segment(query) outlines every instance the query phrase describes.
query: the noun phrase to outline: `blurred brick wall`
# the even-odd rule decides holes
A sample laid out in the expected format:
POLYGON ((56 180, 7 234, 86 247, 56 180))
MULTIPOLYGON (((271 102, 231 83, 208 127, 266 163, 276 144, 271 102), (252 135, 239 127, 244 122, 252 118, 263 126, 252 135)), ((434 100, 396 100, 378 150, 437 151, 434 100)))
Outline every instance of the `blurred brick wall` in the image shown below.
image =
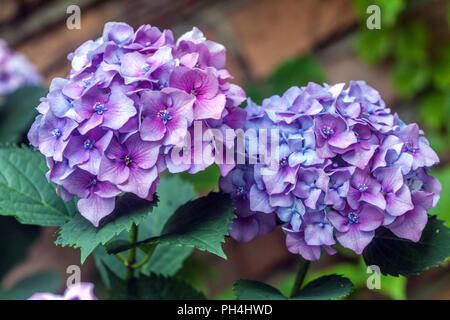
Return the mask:
POLYGON ((115 0, 111 1, 91 0, 69 1, 43 0, 1 0, 0 29, 0 37, 4 38, 32 61, 44 75, 48 83, 54 76, 65 76, 70 68, 65 56, 86 40, 96 38, 101 35, 104 23, 108 21, 124 21, 136 27, 146 23, 175 30, 176 36, 191 29, 195 25, 202 29, 208 37, 227 46, 229 67, 239 83, 267 76, 279 63, 287 58, 313 51, 318 46, 355 25, 356 19, 350 0, 222 0, 215 1, 199 0, 155 0, 151 1, 137 0, 115 0), (66 9, 69 4, 78 4, 81 8, 81 30, 68 30, 65 25, 66 9))

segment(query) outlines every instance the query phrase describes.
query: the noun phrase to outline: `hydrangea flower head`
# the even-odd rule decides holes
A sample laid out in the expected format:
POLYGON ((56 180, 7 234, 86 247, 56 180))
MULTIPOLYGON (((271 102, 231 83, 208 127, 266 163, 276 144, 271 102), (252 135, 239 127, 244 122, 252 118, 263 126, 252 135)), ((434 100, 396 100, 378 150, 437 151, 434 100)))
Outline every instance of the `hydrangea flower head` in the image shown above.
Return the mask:
POLYGON ((36 70, 28 60, 24 56, 19 53, 12 51, 4 40, 0 39, 0 97, 11 93, 23 86, 28 85, 39 85, 42 83, 42 79, 36 70))
MULTIPOLYGON (((204 159, 199 163, 178 163, 170 156, 191 141, 195 122, 202 128, 219 130, 242 128, 246 112, 237 106, 246 99, 242 88, 228 82, 231 76, 225 68, 225 49, 222 45, 206 39, 197 27, 183 35, 176 42, 170 30, 161 30, 149 25, 142 26, 136 31, 125 23, 110 22, 106 24, 100 38, 86 42, 68 56, 72 69, 66 79, 57 78, 52 81, 50 91, 37 108, 39 113, 28 134, 29 142, 46 157, 49 168, 48 179, 58 185, 58 192, 66 201, 74 196, 79 197, 78 208, 81 214, 95 226, 99 226, 101 220, 114 211, 116 198, 124 193, 132 193, 143 199, 152 200, 159 180, 159 174, 167 169, 171 172, 196 172, 204 169, 215 162, 214 149, 201 150, 195 143, 189 152, 194 155, 202 152, 204 159)), ((235 167, 218 163, 224 173, 235 167)), ((201 145, 209 143, 202 138, 201 145)))
POLYGON ((387 108, 379 93, 362 81, 351 81, 347 89, 344 84, 322 86, 312 83, 304 87, 292 87, 281 96, 274 96, 263 100, 261 108, 249 100, 246 108, 247 118, 245 129, 257 130, 257 135, 246 146, 247 154, 261 161, 251 163, 248 157, 246 165, 234 169, 225 177, 221 177, 220 186, 223 191, 229 193, 236 203, 236 215, 230 235, 240 241, 248 241, 262 233, 258 230, 269 232, 275 228, 274 219, 283 225, 288 250, 309 260, 319 260, 322 249, 332 255, 335 251, 331 246, 337 242, 360 255, 373 238, 377 228, 386 227, 399 237, 418 242, 428 220, 427 211, 436 205, 440 196, 441 184, 428 173, 429 168, 438 163, 439 159, 416 124, 405 124, 387 108), (251 150, 258 143, 266 152, 256 154, 251 150), (276 130, 274 142, 262 139, 263 129, 265 138, 276 130), (238 172, 247 172, 245 180, 234 178, 238 172), (257 224, 247 217, 257 217, 257 224), (279 152, 271 153, 277 147, 279 152))
POLYGON ((59 295, 51 293, 36 293, 31 296, 28 300, 99 300, 94 294, 94 284, 90 283, 81 282, 70 286, 66 289, 63 295, 59 295))

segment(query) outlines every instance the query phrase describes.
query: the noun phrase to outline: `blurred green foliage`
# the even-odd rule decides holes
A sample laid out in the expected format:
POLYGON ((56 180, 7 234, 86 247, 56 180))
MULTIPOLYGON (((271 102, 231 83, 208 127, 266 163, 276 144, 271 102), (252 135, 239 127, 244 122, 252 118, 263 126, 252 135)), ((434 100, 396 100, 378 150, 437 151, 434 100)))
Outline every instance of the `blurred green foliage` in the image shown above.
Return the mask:
POLYGON ((439 219, 444 220, 447 227, 450 227, 450 197, 446 196, 449 194, 450 186, 450 166, 439 169, 434 170, 430 173, 439 180, 442 185, 441 197, 439 201, 439 205, 429 211, 429 214, 433 215, 437 215, 439 219))
POLYGON ((39 228, 35 226, 23 225, 18 222, 12 217, 8 217, 0 216, 0 243, 2 243, 2 247, 1 251, 3 257, 0 261, 0 279, 15 265, 24 259, 27 249, 38 236, 39 228))
POLYGON ((310 56, 305 56, 301 57, 295 58, 286 61, 280 66, 275 71, 264 83, 248 83, 244 88, 248 96, 256 103, 260 104, 264 98, 267 98, 273 95, 282 95, 286 90, 292 86, 301 86, 305 85, 310 81, 320 83, 324 82, 326 77, 324 71, 314 57, 310 56))
MULTIPOLYGON (((442 35, 435 35, 435 30, 433 30, 419 18, 417 13, 427 5, 442 5, 443 2, 394 0, 354 0, 354 6, 360 18, 360 28, 356 41, 356 50, 361 59, 370 64, 376 65, 384 63, 390 65, 392 83, 397 92, 398 96, 404 99, 417 101, 419 106, 419 120, 426 130, 431 144, 440 154, 450 150, 446 141, 450 136, 450 39, 441 39, 442 35), (379 5, 381 13, 381 29, 369 30, 366 26, 366 21, 370 14, 366 10, 372 4, 379 5)), ((447 1, 447 23, 450 28, 450 5, 447 1)))
MULTIPOLYGON (((337 274, 349 278, 353 283, 355 287, 354 296, 356 291, 363 289, 367 289, 367 281, 370 276, 373 275, 373 271, 367 272, 367 268, 361 256, 356 263, 347 262, 343 263, 339 263, 318 271, 309 272, 305 280, 307 282, 312 280, 325 274, 337 274)), ((380 275, 380 289, 372 289, 392 299, 396 299, 401 300, 406 299, 406 278, 401 276, 400 277, 396 277, 380 275)), ((281 279, 278 287, 283 294, 288 294, 294 284, 295 274, 290 274, 281 279)))

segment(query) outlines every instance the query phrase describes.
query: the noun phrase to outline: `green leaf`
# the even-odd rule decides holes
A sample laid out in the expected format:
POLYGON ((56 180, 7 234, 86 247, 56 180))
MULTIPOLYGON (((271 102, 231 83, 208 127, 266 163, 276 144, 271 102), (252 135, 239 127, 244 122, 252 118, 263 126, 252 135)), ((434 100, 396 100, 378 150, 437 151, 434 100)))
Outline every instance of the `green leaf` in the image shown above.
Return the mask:
POLYGON ((141 276, 136 279, 132 279, 128 284, 126 281, 119 278, 106 267, 106 269, 111 279, 111 287, 109 291, 109 299, 116 300, 206 300, 205 296, 200 292, 196 290, 186 283, 176 278, 166 277, 153 274, 149 276, 141 276))
POLYGON ((233 287, 233 291, 235 295, 237 300, 286 300, 287 298, 281 294, 279 290, 271 286, 261 282, 252 280, 237 280, 233 287))
POLYGON ((428 54, 427 49, 429 37, 427 29, 423 24, 416 21, 414 21, 401 29, 396 31, 396 43, 395 41, 396 48, 395 52, 396 54, 397 60, 404 61, 411 63, 422 64, 426 62, 428 54))
MULTIPOLYGON (((438 218, 444 221, 445 225, 450 228, 450 197, 445 196, 441 196, 438 204, 436 207, 429 210, 429 215, 437 215, 438 218)), ((447 167, 432 170, 430 174, 432 174, 435 178, 439 180, 442 185, 442 190, 441 195, 447 195, 450 189, 450 166, 445 166, 447 167)))
MULTIPOLYGON (((151 214, 146 217, 144 221, 139 224, 138 240, 143 240, 147 238, 160 235, 163 228, 168 219, 173 215, 176 209, 188 201, 196 198, 197 194, 191 184, 181 179, 179 175, 174 175, 162 178, 157 190, 159 199, 158 206, 154 208, 151 214), (173 190, 177 190, 177 196, 173 197, 173 190)), ((142 267, 141 272, 148 275, 152 272, 166 276, 170 276, 176 273, 182 266, 185 259, 189 256, 193 249, 189 247, 172 246, 165 244, 163 245, 158 245, 152 255, 151 259, 142 267)), ((108 249, 112 252, 119 251, 121 246, 130 247, 128 232, 123 232, 122 234, 113 238, 107 245, 107 251, 104 247, 98 247, 94 253, 94 257, 105 284, 109 287, 110 280, 107 275, 104 269, 102 261, 120 278, 125 279, 125 267, 115 256, 107 253, 108 249)), ((137 261, 141 261, 147 253, 142 250, 137 250, 137 261)), ((138 248, 142 249, 143 245, 138 248)))
POLYGON ((350 293, 353 287, 352 282, 348 279, 338 275, 327 275, 309 282, 292 300, 326 300, 338 298, 346 296, 350 293))
POLYGON ((426 126, 428 128, 437 131, 443 128, 446 121, 447 117, 450 117, 449 113, 450 109, 450 94, 446 93, 434 92, 433 91, 426 94, 420 101, 420 108, 419 110, 420 118, 426 126))
MULTIPOLYGON (((166 245, 158 245, 153 253, 149 262, 147 263, 140 269, 141 273, 148 276, 152 273, 164 276, 173 276, 181 269, 185 260, 192 252, 194 248, 166 245)), ((126 273, 126 269, 123 263, 115 256, 107 253, 105 246, 98 246, 94 252, 94 258, 96 265, 107 288, 111 287, 111 281, 105 268, 106 264, 116 276, 121 279, 125 279, 126 273)), ((137 261, 141 261, 147 255, 143 251, 137 250, 137 261)))
POLYGON ((159 199, 158 205, 140 226, 139 232, 141 237, 139 238, 154 236, 159 236, 169 218, 172 216, 179 207, 187 202, 196 198, 197 194, 191 184, 181 179, 179 175, 173 175, 175 176, 164 177, 161 181, 157 188, 159 199))
POLYGON ((110 253, 116 253, 127 250, 145 243, 157 243, 193 247, 203 251, 208 251, 226 259, 226 256, 222 249, 221 244, 228 232, 232 220, 234 216, 232 202, 228 194, 220 193, 212 193, 207 196, 191 201, 182 206, 169 218, 162 231, 160 236, 154 236, 149 238, 127 246, 126 245, 114 250, 109 250, 110 253))
POLYGON ((325 73, 320 65, 314 57, 310 56, 305 56, 285 61, 268 79, 268 83, 273 87, 273 94, 283 94, 286 90, 292 86, 301 86, 305 85, 309 82, 314 82, 321 83, 325 81, 325 73))
POLYGON ((59 289, 60 285, 60 276, 56 273, 47 271, 34 274, 24 279, 15 285, 12 289, 5 291, 0 288, 0 300, 25 300, 31 297, 33 294, 38 293, 46 292, 55 293, 59 289))
POLYGON ((244 89, 246 93, 247 97, 251 98, 252 101, 259 105, 261 105, 262 101, 266 98, 274 94, 275 94, 273 89, 270 84, 264 83, 249 83, 244 86, 244 89))
POLYGON ((379 228, 376 232, 374 240, 367 246, 363 252, 364 261, 368 265, 378 265, 382 273, 396 276, 400 275, 407 276, 413 274, 418 274, 422 271, 435 266, 445 261, 450 255, 450 229, 445 226, 443 221, 439 220, 434 216, 430 216, 428 223, 423 231, 421 239, 417 243, 404 239, 399 238, 386 228, 379 228))
POLYGON ((8 217, 0 216, 0 243, 8 245, 2 245, 1 253, 4 258, 0 260, 0 279, 14 266, 22 261, 25 257, 29 248, 39 235, 40 231, 39 227, 21 224, 12 217, 8 217))
POLYGON ((153 253, 148 263, 144 265, 141 271, 143 274, 148 275, 151 273, 164 276, 172 276, 182 268, 184 262, 190 255, 193 251, 192 247, 177 246, 165 244, 159 244, 153 253))
MULTIPOLYGON (((326 300, 333 299, 345 296, 349 294, 353 287, 353 285, 350 280, 338 275, 326 275, 310 282, 294 297, 289 300, 326 300)), ((287 298, 277 289, 261 282, 249 280, 239 280, 234 285, 233 290, 236 296, 237 300, 287 300, 287 298)))
POLYGON ((221 245, 230 228, 231 221, 234 215, 233 211, 232 202, 229 196, 223 193, 210 193, 209 195, 189 202, 179 208, 170 218, 165 225, 161 236, 154 239, 163 243, 192 247, 204 251, 208 251, 226 259, 226 256, 221 247, 221 245))
POLYGON ((19 89, 7 97, 5 103, 0 106, 0 142, 20 142, 20 139, 30 126, 37 114, 36 107, 39 104, 40 98, 46 95, 47 90, 41 87, 31 86, 27 86, 19 89))
POLYGON ((64 202, 55 192, 55 185, 47 181, 45 174, 48 169, 46 165, 44 156, 26 147, 7 146, 0 146, 0 215, 13 216, 20 222, 24 224, 31 224, 43 226, 60 226, 70 219, 77 211, 74 201, 64 202))
POLYGON ((286 90, 292 86, 303 86, 311 82, 321 83, 325 81, 326 76, 324 71, 316 59, 311 56, 301 56, 303 57, 294 58, 286 61, 278 67, 265 83, 253 83, 247 84, 244 88, 247 94, 255 103, 260 104, 266 98, 275 94, 282 95, 286 90))
POLYGON ((449 91, 450 87, 450 45, 448 44, 439 49, 438 55, 433 64, 432 69, 432 78, 434 85, 438 88, 443 91, 449 91))
POLYGON ((421 91, 428 84, 429 78, 429 70, 426 65, 420 65, 403 61, 397 61, 393 68, 391 76, 395 87, 397 91, 402 97, 406 98, 410 98, 421 91))
POLYGON ((360 17, 361 21, 365 24, 366 20, 369 16, 367 12, 367 8, 371 5, 377 5, 380 7, 381 15, 381 22, 382 28, 391 27, 395 25, 400 14, 406 7, 406 1, 404 0, 354 0, 354 5, 360 17))
POLYGON ((153 209, 156 204, 157 199, 151 202, 139 198, 132 194, 126 194, 119 199, 114 212, 102 220, 99 228, 94 227, 91 223, 79 214, 75 216, 68 222, 61 227, 58 232, 58 237, 54 244, 65 246, 69 246, 81 249, 81 261, 83 264, 86 259, 95 249, 99 244, 105 244, 124 231, 130 230, 133 223, 139 225, 153 209))
POLYGON ((383 30, 370 30, 363 27, 357 35, 356 44, 356 48, 357 52, 361 59, 365 61, 366 63, 375 64, 380 62, 390 54, 394 41, 393 37, 389 31, 383 30))
POLYGON ((191 174, 186 172, 181 173, 180 175, 182 179, 191 183, 194 187, 196 192, 204 194, 214 190, 218 189, 218 181, 220 177, 220 171, 217 165, 212 165, 206 169, 195 174, 191 174))

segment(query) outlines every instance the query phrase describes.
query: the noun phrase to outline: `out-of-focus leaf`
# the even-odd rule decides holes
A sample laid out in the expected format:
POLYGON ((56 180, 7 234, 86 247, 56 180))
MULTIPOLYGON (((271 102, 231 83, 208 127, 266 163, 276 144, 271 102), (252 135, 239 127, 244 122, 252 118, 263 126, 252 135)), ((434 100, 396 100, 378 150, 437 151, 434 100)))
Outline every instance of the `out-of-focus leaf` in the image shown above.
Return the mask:
POLYGON ((247 95, 247 97, 251 98, 256 104, 261 105, 262 101, 266 98, 272 96, 274 93, 272 86, 265 83, 263 84, 250 83, 250 84, 245 84, 244 89, 247 95))
POLYGON ((55 293, 58 289, 60 285, 61 281, 60 276, 54 272, 47 271, 34 274, 22 280, 18 283, 11 289, 6 291, 0 290, 0 300, 25 300, 31 297, 33 294, 38 293, 46 292, 55 293))
POLYGON ((111 286, 109 292, 109 299, 116 300, 206 300, 205 296, 200 292, 181 280, 174 278, 161 276, 153 274, 147 276, 141 275, 139 278, 131 280, 128 284, 126 281, 119 278, 106 267, 105 267, 111 280, 111 286))
POLYGON ((305 85, 309 82, 314 82, 321 83, 325 81, 325 74, 320 65, 313 56, 303 56, 303 57, 292 59, 285 62, 272 74, 268 80, 268 84, 272 86, 273 90, 273 94, 283 94, 286 90, 292 86, 301 86, 305 85))
POLYGON ((442 190, 440 199, 436 207, 431 209, 428 214, 437 215, 438 219, 439 218, 444 221, 446 226, 450 228, 450 197, 446 196, 450 193, 450 166, 446 167, 441 169, 435 169, 431 171, 431 175, 432 175, 439 180, 442 186, 442 190))
POLYGON ((39 232, 39 228, 35 226, 24 225, 19 223, 12 217, 0 217, 0 242, 2 245, 1 253, 4 258, 0 260, 0 280, 9 269, 21 261, 24 257, 28 248, 37 237, 39 232))
POLYGON ((439 92, 430 92, 423 97, 420 102, 419 108, 420 120, 424 123, 427 128, 437 131, 443 128, 446 119, 450 118, 450 94, 443 93, 439 92))
POLYGON ((374 64, 378 63, 388 56, 392 50, 393 44, 393 37, 390 31, 382 30, 370 30, 363 27, 360 31, 357 36, 356 43, 356 47, 358 54, 361 58, 363 60, 368 63, 374 64))
POLYGON ((436 60, 433 64, 432 69, 432 78, 434 85, 438 88, 443 91, 450 92, 450 45, 447 45, 440 48, 436 60))
POLYGON ((418 65, 402 61, 397 61, 393 68, 392 73, 392 77, 394 85, 398 93, 405 98, 410 98, 425 88, 429 80, 429 72, 428 68, 424 65, 418 65))
POLYGON ((46 95, 47 90, 41 87, 33 86, 27 86, 19 89, 7 97, 5 103, 0 106, 0 142, 20 142, 20 139, 24 133, 26 133, 37 113, 36 108, 39 103, 40 98, 46 95))
POLYGON ((449 149, 448 143, 449 137, 438 132, 436 132, 430 131, 432 132, 427 132, 426 137, 429 142, 431 147, 436 151, 438 155, 443 153, 444 152, 449 149))
POLYGON ((397 59, 401 61, 412 63, 421 64, 425 63, 427 59, 427 49, 428 41, 429 37, 427 28, 421 23, 417 22, 412 22, 406 26, 396 31, 396 41, 395 43, 396 47, 395 51, 397 59))
POLYGON ((381 15, 381 27, 383 28, 390 27, 394 26, 397 21, 399 14, 405 9, 406 5, 406 0, 379 0, 375 1, 371 0, 354 0, 354 6, 358 13, 360 18, 364 23, 369 16, 367 12, 367 8, 371 5, 377 5, 380 7, 381 15))

